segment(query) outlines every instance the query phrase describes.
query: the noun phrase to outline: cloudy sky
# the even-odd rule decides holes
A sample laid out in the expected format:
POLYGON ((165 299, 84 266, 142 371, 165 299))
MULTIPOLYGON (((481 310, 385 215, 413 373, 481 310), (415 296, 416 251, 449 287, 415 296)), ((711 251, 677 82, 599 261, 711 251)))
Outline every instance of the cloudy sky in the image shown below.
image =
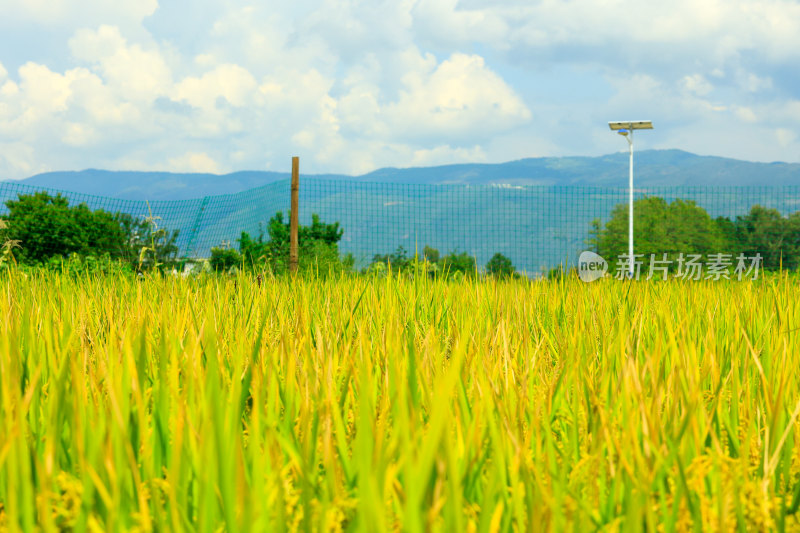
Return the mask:
POLYGON ((608 131, 608 120, 652 119, 657 129, 637 136, 637 148, 681 148, 692 152, 760 161, 800 161, 800 2, 782 0, 307 0, 256 2, 217 0, 0 0, 0 179, 23 178, 44 171, 92 168, 213 172, 253 169, 289 170, 291 155, 300 155, 303 172, 363 173, 384 166, 413 166, 463 162, 499 162, 527 157, 604 154, 627 149, 624 140, 608 131))

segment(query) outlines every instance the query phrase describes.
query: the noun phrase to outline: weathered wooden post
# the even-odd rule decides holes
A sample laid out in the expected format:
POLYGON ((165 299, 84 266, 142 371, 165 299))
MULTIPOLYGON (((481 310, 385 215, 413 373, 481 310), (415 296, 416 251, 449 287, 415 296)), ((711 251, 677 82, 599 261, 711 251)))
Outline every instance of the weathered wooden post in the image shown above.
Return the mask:
POLYGON ((299 157, 292 157, 291 197, 290 228, 290 246, 289 269, 290 273, 296 273, 298 268, 299 252, 298 239, 299 217, 299 157))

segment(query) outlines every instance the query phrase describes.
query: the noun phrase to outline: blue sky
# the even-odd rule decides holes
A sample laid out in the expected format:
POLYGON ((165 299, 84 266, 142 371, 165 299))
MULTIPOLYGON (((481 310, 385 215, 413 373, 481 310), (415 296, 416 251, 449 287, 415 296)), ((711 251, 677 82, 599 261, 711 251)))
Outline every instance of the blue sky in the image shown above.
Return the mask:
POLYGON ((657 129, 637 135, 637 148, 678 148, 697 153, 760 161, 800 161, 800 2, 781 0, 674 0, 670 2, 615 0, 370 0, 300 0, 288 3, 193 0, 0 0, 0 179, 23 178, 44 171, 92 168, 220 173, 249 169, 288 170, 291 155, 300 155, 303 172, 363 173, 383 166, 416 166, 463 162, 499 162, 527 157, 604 154, 627 149, 625 141, 607 130, 608 120, 652 119, 657 129))

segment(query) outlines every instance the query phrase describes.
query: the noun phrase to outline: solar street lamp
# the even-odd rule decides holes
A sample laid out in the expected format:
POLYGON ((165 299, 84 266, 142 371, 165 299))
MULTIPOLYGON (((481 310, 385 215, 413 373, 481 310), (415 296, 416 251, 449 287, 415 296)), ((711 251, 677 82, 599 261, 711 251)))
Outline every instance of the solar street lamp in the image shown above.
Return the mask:
POLYGON ((633 135, 634 130, 645 129, 653 129, 652 121, 625 121, 623 122, 608 122, 609 126, 612 131, 616 131, 625 137, 629 145, 630 162, 629 163, 629 278, 632 278, 634 274, 634 253, 633 220, 633 135))

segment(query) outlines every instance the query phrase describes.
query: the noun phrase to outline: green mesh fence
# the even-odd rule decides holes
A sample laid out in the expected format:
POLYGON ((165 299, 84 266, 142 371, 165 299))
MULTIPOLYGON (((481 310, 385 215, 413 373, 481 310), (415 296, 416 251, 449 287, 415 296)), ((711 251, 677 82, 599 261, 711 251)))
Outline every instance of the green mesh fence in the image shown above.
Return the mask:
MULTIPOLYGON (((565 262, 575 264, 580 252, 589 248, 590 229, 593 219, 605 227, 615 206, 628 204, 627 188, 430 185, 374 183, 301 178, 300 193, 300 224, 310 224, 312 212, 318 214, 323 222, 339 222, 345 232, 339 246, 342 253, 353 253, 358 267, 366 266, 375 254, 390 254, 401 245, 410 255, 427 245, 439 250, 442 255, 452 251, 467 252, 481 267, 497 252, 511 259, 517 269, 538 274, 565 262)), ((192 258, 209 257, 211 247, 223 245, 235 247, 242 230, 255 237, 277 211, 288 213, 290 198, 290 181, 284 180, 240 193, 179 201, 130 201, 55 190, 68 198, 71 205, 85 203, 92 209, 129 213, 138 217, 155 216, 160 227, 179 231, 178 244, 182 256, 192 258)), ((660 197, 669 202, 678 199, 695 201, 713 218, 724 217, 733 220, 748 213, 756 205, 778 210, 784 217, 800 211, 800 187, 659 187, 635 189, 635 198, 660 197)), ((12 182, 2 182, 0 186, 0 215, 7 213, 6 201, 41 190, 12 182)), ((775 235, 783 246, 786 240, 796 239, 800 247, 800 234, 775 235)), ((695 239, 702 241, 704 236, 699 228, 695 239)))
MULTIPOLYGON (((623 188, 509 186, 414 185, 311 180, 301 182, 301 214, 318 213, 323 221, 339 221, 345 230, 340 249, 354 254, 360 264, 367 263, 375 253, 388 254, 400 245, 410 252, 421 252, 426 244, 437 249, 443 254, 454 250, 468 252, 482 267, 497 251, 510 258, 516 267, 529 273, 539 273, 566 262, 574 265, 581 251, 588 249, 590 223, 597 218, 603 227, 609 221, 613 208, 620 204, 627 205, 629 191, 623 188)), ((651 196, 662 197, 669 203, 676 199, 692 200, 707 211, 711 218, 724 217, 734 220, 737 216, 746 215, 754 205, 777 209, 783 216, 800 211, 800 187, 763 188, 673 187, 635 189, 635 199, 651 196)))

